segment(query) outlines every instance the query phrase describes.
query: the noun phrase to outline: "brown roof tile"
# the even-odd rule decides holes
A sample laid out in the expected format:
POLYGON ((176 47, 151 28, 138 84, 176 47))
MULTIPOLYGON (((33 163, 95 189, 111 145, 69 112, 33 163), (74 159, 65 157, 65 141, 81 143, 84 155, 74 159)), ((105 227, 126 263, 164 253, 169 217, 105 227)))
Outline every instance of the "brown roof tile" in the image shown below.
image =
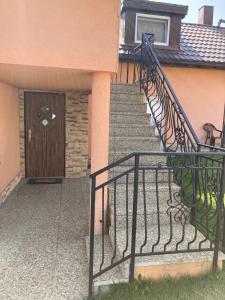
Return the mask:
POLYGON ((158 57, 161 63, 182 64, 187 64, 208 65, 212 66, 225 68, 225 28, 204 25, 183 23, 181 29, 181 35, 180 50, 158 49, 157 50, 158 57))

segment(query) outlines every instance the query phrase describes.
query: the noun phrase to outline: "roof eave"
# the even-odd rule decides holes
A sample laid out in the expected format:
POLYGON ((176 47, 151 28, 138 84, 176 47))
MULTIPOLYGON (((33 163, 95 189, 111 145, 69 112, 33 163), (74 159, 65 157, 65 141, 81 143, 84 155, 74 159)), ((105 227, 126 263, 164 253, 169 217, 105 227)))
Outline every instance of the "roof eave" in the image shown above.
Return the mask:
POLYGON ((157 2, 150 1, 146 1, 142 0, 143 1, 129 0, 123 0, 121 13, 122 13, 128 10, 144 11, 147 12, 164 14, 173 15, 178 15, 182 17, 182 18, 186 16, 188 12, 188 6, 172 4, 157 2))

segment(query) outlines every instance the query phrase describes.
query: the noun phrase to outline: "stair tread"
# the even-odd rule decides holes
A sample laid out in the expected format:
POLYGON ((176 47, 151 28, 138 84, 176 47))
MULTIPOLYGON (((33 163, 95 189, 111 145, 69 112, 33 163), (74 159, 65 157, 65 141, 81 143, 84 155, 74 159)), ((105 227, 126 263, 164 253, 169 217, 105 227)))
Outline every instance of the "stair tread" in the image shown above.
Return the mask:
MULTIPOLYGON (((145 165, 147 164, 151 166, 155 165, 159 163, 163 165, 164 164, 165 166, 166 162, 166 158, 161 156, 141 156, 140 159, 140 165, 144 164, 145 165)), ((116 161, 133 153, 133 154, 136 152, 134 151, 126 151, 126 149, 121 149, 113 150, 111 147, 109 154, 109 160, 111 163, 116 161)), ((118 167, 121 166, 134 166, 134 156, 133 157, 119 165, 118 167)), ((144 151, 140 151, 138 152, 142 152, 144 151)))
POLYGON ((130 112, 122 111, 116 112, 112 111, 111 114, 118 115, 126 115, 137 116, 150 117, 150 115, 144 112, 130 112))
POLYGON ((114 102, 110 104, 117 105, 121 105, 119 104, 123 105, 127 105, 130 106, 128 105, 141 106, 146 106, 146 103, 144 102, 139 102, 138 100, 136 104, 134 101, 117 100, 114 104, 114 102))
MULTIPOLYGON (((169 191, 169 188, 171 188, 172 192, 176 192, 180 190, 180 188, 177 184, 173 183, 170 184, 170 187, 168 183, 161 183, 161 181, 157 188, 158 191, 169 191)), ((153 183, 151 184, 148 183, 145 187, 145 191, 154 192, 156 191, 156 184, 153 183)), ((119 190, 117 188, 117 192, 121 191, 125 192, 126 190, 126 185, 122 183, 123 184, 119 184, 118 182, 119 190), (124 188, 124 191, 123 190, 124 188)), ((132 190, 134 189, 130 187, 134 185, 131 183, 127 184, 129 185, 130 190, 132 190)), ((112 188, 113 190, 113 187, 109 187, 109 189, 112 188)), ((140 192, 140 185, 139 187, 139 192, 140 192)), ((141 189, 141 191, 142 193, 143 191, 141 189)), ((142 189, 142 185, 141 187, 142 189)), ((133 202, 133 199, 132 200, 133 202)))
POLYGON ((159 138, 155 137, 147 137, 143 136, 145 137, 139 136, 114 136, 109 138, 111 139, 109 140, 142 140, 146 141, 144 140, 149 141, 159 141, 159 138))
POLYGON ((117 95, 129 95, 133 96, 134 95, 138 97, 143 97, 143 93, 142 95, 140 92, 132 90, 127 91, 124 89, 125 90, 119 89, 117 91, 115 90, 111 90, 111 98, 113 95, 113 98, 116 98, 117 95))
POLYGON ((140 128, 145 128, 149 129, 150 132, 152 129, 150 125, 149 124, 145 124, 135 123, 137 124, 133 123, 131 124, 127 124, 123 123, 125 124, 116 123, 112 123, 109 125, 116 127, 126 127, 131 128, 129 127, 140 128))
MULTIPOLYGON (((143 192, 143 187, 141 183, 139 183, 138 194, 138 199, 137 206, 138 214, 143 215, 144 213, 144 199, 146 199, 146 206, 147 214, 150 215, 160 213, 164 214, 170 211, 173 215, 178 209, 178 215, 180 215, 180 212, 184 212, 185 216, 189 214, 189 210, 185 204, 180 198, 179 194, 180 188, 177 184, 171 184, 171 188, 169 185, 162 182, 157 188, 154 183, 146 185, 145 190, 145 195, 143 192)), ((116 191, 116 216, 127 216, 126 207, 126 187, 128 190, 128 215, 132 215, 133 211, 133 185, 131 182, 128 187, 124 184, 117 184, 116 191)), ((114 215, 114 190, 113 186, 109 188, 110 193, 109 196, 109 206, 111 209, 111 214, 114 215)), ((168 222, 169 224, 169 217, 168 222)))

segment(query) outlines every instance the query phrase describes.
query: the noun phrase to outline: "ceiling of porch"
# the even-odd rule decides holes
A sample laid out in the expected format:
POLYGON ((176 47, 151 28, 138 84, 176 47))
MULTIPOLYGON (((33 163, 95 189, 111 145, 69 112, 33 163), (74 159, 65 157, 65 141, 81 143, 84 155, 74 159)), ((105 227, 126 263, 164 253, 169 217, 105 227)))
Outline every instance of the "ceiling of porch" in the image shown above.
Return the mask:
POLYGON ((91 72, 71 69, 56 68, 48 67, 39 67, 27 66, 8 64, 0 64, 0 81, 4 83, 9 84, 18 88, 25 89, 43 90, 50 91, 67 91, 90 90, 91 88, 91 72))

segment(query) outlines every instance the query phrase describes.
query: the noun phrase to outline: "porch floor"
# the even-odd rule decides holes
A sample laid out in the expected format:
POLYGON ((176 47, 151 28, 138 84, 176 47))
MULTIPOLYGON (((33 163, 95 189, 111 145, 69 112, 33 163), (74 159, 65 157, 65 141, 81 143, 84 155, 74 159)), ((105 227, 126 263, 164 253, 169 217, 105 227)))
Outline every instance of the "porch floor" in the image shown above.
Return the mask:
POLYGON ((64 180, 64 184, 40 185, 28 185, 23 182, 17 187, 0 208, 0 300, 28 300, 42 300, 46 299, 63 300, 76 300, 81 299, 87 296, 88 276, 88 264, 86 254, 85 237, 88 233, 89 197, 89 185, 88 178, 84 178, 71 180, 64 180))

